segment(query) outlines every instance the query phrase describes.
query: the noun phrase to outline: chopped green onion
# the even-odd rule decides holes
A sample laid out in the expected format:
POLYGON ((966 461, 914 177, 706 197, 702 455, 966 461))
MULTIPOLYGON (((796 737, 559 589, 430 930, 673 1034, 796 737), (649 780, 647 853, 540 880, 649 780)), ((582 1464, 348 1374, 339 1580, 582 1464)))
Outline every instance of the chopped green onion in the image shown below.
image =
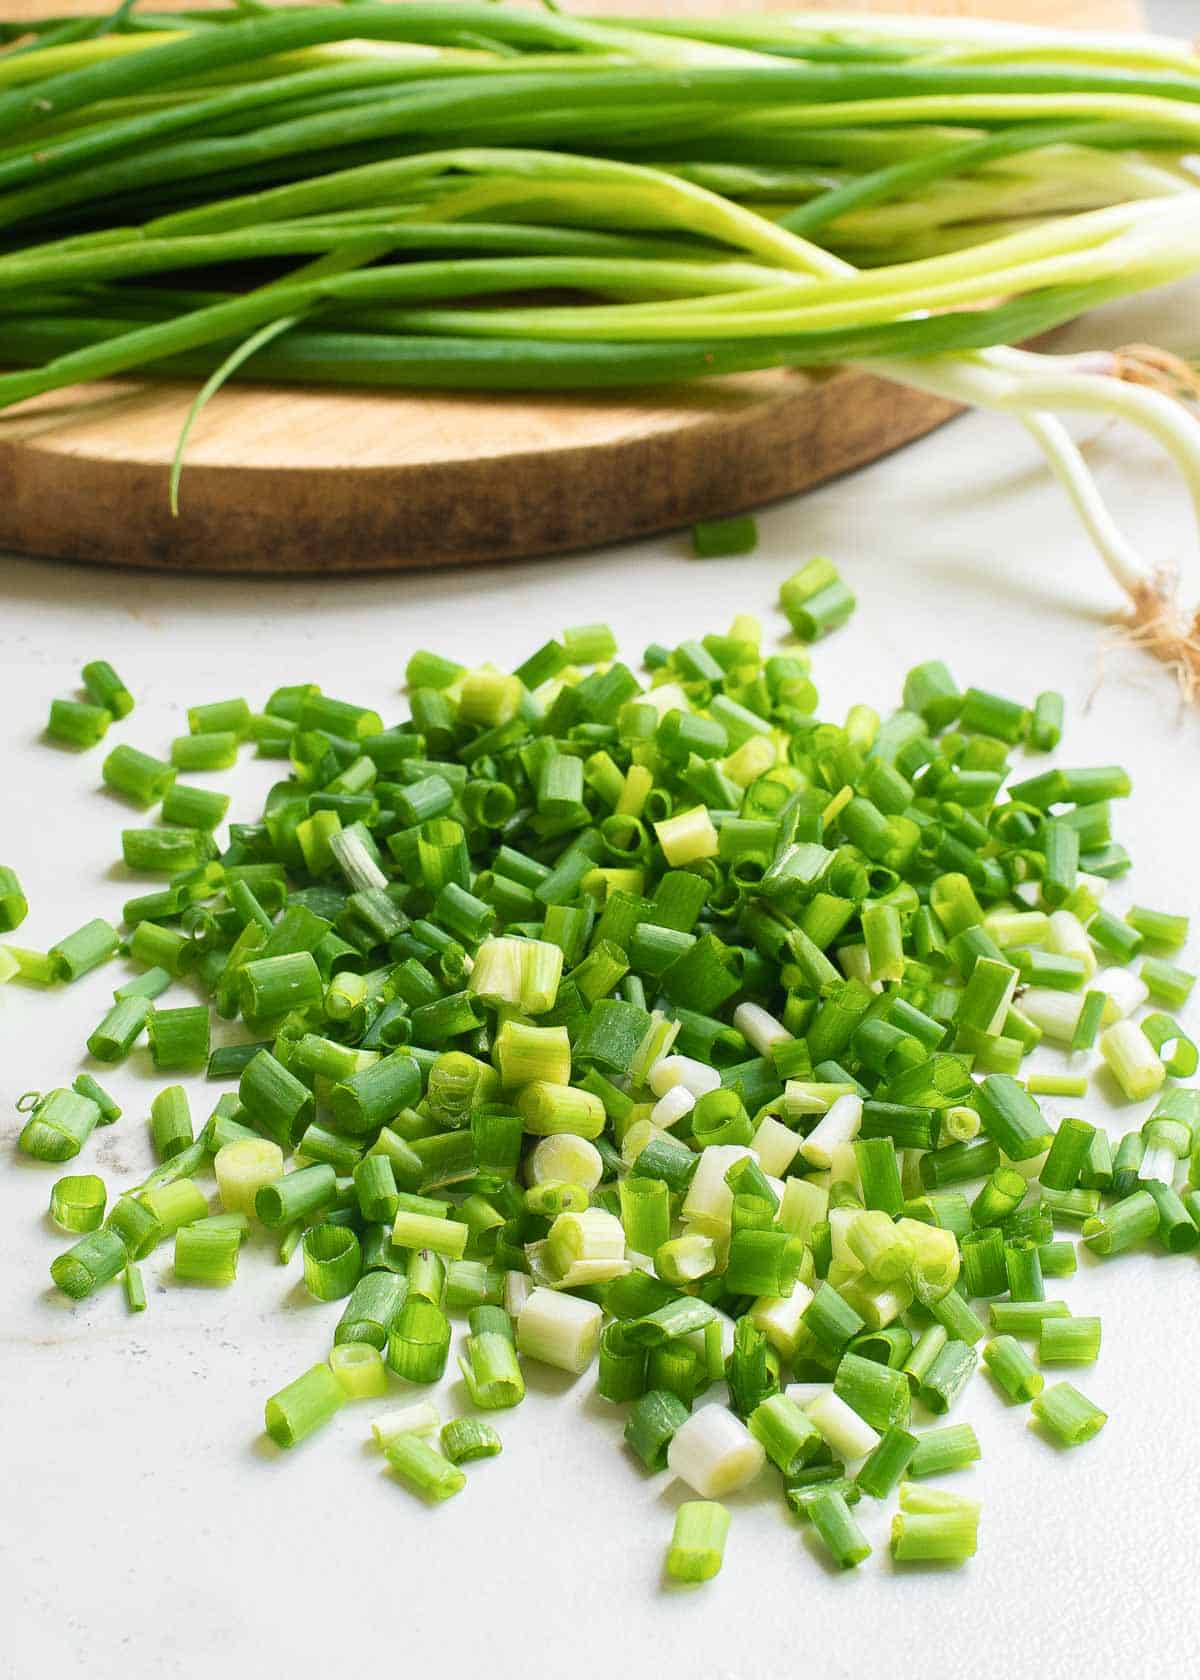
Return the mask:
POLYGON ((105 707, 89 703, 56 698, 51 704, 46 730, 48 738, 77 749, 87 749, 96 745, 104 737, 112 721, 112 715, 105 707))
POLYGON ((294 1446, 330 1420, 346 1401, 345 1390, 328 1364, 321 1363, 314 1366, 268 1400, 265 1409, 265 1425, 267 1433, 279 1447, 288 1448, 294 1446))
POLYGON ((174 1268, 177 1281, 225 1286, 235 1281, 242 1231, 237 1225, 226 1225, 215 1220, 203 1219, 180 1227, 175 1233, 174 1268))
POLYGON ((50 1268, 51 1277, 55 1285, 72 1300, 83 1299, 121 1274, 126 1265, 128 1257, 125 1245, 115 1231, 105 1225, 81 1237, 78 1243, 55 1259, 50 1268))
POLYGON ((361 1246, 355 1233, 344 1226, 324 1222, 313 1225, 306 1230, 301 1242, 305 1286, 316 1299, 329 1301, 343 1298, 350 1295, 361 1274, 361 1246))
POLYGON ((454 1465, 496 1456, 503 1450, 500 1439, 490 1424, 478 1419, 462 1418, 450 1421, 442 1427, 440 1438, 443 1454, 454 1465))
POLYGON ((94 1175, 61 1177, 52 1187, 50 1201, 50 1217, 60 1229, 79 1234, 93 1231, 99 1228, 103 1222, 107 1193, 102 1180, 94 1175))
POLYGON ((1031 1424, 1037 1424, 1057 1444, 1064 1447, 1074 1447, 1092 1438, 1107 1422, 1107 1414, 1098 1408, 1069 1383, 1063 1382, 1044 1389, 1031 1405, 1031 1424))
POLYGON ((410 1432, 389 1436, 383 1444, 384 1453, 392 1470, 410 1489, 431 1503, 438 1503, 461 1491, 467 1479, 453 1462, 441 1455, 419 1435, 410 1432))
POLYGON ((386 1368, 380 1351, 372 1344, 350 1341, 337 1342, 329 1354, 329 1365, 349 1400, 378 1397, 387 1392, 386 1368))

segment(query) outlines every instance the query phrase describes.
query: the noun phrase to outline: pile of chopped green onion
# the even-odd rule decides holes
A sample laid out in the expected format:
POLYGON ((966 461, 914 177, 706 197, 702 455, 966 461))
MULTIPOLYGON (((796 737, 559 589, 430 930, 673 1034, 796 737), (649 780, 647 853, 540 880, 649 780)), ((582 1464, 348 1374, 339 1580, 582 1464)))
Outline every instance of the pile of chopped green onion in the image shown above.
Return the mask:
POLYGON ((193 414, 226 379, 519 391, 666 384, 756 368, 859 362, 890 378, 1020 418, 1062 480, 1151 645, 1200 675, 1200 648, 1147 563, 1118 530, 1058 413, 1090 413, 1139 425, 1176 461, 1200 509, 1200 426, 1176 399, 1197 387, 1184 368, 1152 354, 1051 358, 1008 348, 1109 300, 1200 270, 1200 62, 1185 40, 1041 30, 962 20, 804 14, 600 22, 544 10, 447 0, 170 13, 136 12, 128 1, 111 17, 0 25, 0 336, 11 371, 0 376, 0 407, 81 382, 123 374, 207 377, 193 414))
MULTIPOLYGON (((766 1471, 841 1567, 869 1555, 853 1506, 899 1493, 890 1546, 898 1562, 961 1563, 976 1550, 979 1503, 931 1481, 981 1458, 975 1429, 949 1416, 978 1369, 1049 1441, 1073 1448, 1102 1428, 1106 1413, 1067 1379, 1098 1357, 1101 1320, 1073 1315, 1059 1293, 1082 1244, 1102 1258, 1147 1242, 1175 1255, 1200 1244, 1200 1097, 1196 1048, 1175 1019, 1196 978, 1176 963, 1188 919, 1140 906, 1119 917, 1103 901, 1131 861, 1112 833, 1112 806, 1131 791, 1123 768, 1013 767, 1014 753, 1047 754, 1061 741, 1062 697, 962 692, 942 662, 917 665, 892 716, 856 704, 841 724, 820 721, 805 642, 844 620, 854 601, 833 565, 818 559, 784 583, 780 602, 799 640, 769 654, 753 617, 696 641, 647 647, 640 681, 602 624, 564 630, 509 673, 420 650, 407 663, 408 714, 395 724, 310 682, 277 690, 257 713, 244 698, 197 706, 165 759, 122 741, 102 761, 108 788, 163 821, 124 829, 125 863, 159 880, 125 905, 123 934, 99 917, 43 952, 0 945, 0 978, 66 984, 120 954, 133 965, 87 1043, 100 1073, 146 1042, 156 1070, 231 1084, 197 1129, 184 1084, 167 1084, 150 1107, 156 1170, 110 1202, 98 1176, 74 1171, 51 1190, 52 1219, 77 1239, 50 1267, 57 1288, 78 1301, 121 1278, 131 1312, 147 1306, 140 1263, 169 1241, 179 1282, 231 1285, 244 1241, 266 1238, 338 1314, 318 1360, 266 1402, 266 1432, 283 1449, 299 1444, 352 1399, 406 1392, 371 1428, 397 1479, 431 1501, 463 1490, 469 1462, 501 1451, 493 1416, 522 1402, 528 1361, 596 1376, 598 1395, 623 1410, 630 1457, 650 1473, 667 1468, 697 1496, 678 1508, 666 1572, 699 1582, 719 1570, 730 1517, 720 1500, 766 1471), (215 837, 229 800, 179 779, 177 769, 228 764, 245 749, 281 767, 258 818, 215 837), (1155 1104, 1120 1140, 1077 1115, 1099 1063, 1125 1100, 1155 1104), (456 1356, 472 1408, 453 1420, 410 1390, 440 1381, 462 1316, 456 1356), (1063 1052, 1062 1073, 1032 1072, 1025 1059, 1042 1042, 1063 1052), (1063 1098, 1074 1112, 1056 1120, 1040 1098, 1063 1098), (213 1020, 242 1036, 212 1045, 213 1020)), ((22 1150, 42 1162, 72 1162, 120 1106, 88 1072, 68 1087, 26 1095, 22 1150)), ((16 872, 0 868, 0 930, 16 930, 28 909, 16 872)), ((129 715, 130 692, 106 664, 102 689, 129 715)))

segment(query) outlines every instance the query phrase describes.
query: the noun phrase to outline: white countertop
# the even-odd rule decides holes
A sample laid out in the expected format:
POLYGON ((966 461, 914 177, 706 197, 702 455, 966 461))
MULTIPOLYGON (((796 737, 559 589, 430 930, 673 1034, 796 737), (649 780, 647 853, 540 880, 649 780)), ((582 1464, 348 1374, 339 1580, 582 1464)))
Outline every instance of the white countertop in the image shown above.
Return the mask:
MULTIPOLYGON (((322 1435, 282 1456, 260 1434, 263 1399, 324 1354, 339 1307, 314 1304, 266 1246, 248 1245, 236 1287, 215 1293, 171 1284, 169 1249, 145 1264, 150 1310, 131 1318, 117 1287, 73 1308, 48 1287, 48 1262, 65 1243, 43 1215, 55 1171, 15 1154, 17 1094, 71 1080, 116 979, 111 967, 49 997, 10 985, 0 993, 0 1250, 6 1283, 0 1317, 0 1617, 13 1676, 299 1676, 339 1668, 494 1676, 682 1673, 706 1680, 859 1674, 880 1660, 897 1680, 1081 1670, 1097 1677, 1192 1659, 1196 1524, 1189 1468, 1197 1420, 1200 1278, 1195 1257, 1130 1256, 1062 1282, 1074 1310, 1102 1312, 1106 1347, 1078 1384, 1112 1415, 1101 1437, 1074 1454, 1056 1454, 980 1376, 955 1414, 977 1424, 985 1460, 953 1483, 984 1501, 980 1556, 961 1572, 902 1574, 886 1561, 887 1511, 858 1507, 877 1554, 852 1576, 834 1577, 783 1510, 775 1482, 737 1497, 724 1574, 701 1591, 664 1590, 659 1574, 679 1489, 638 1471, 620 1448, 620 1419, 592 1389, 529 1365, 527 1403, 497 1418, 505 1453, 471 1469, 464 1495, 429 1512, 390 1479, 365 1441, 379 1402, 348 1407, 322 1435)), ((17 940, 41 948, 97 912, 114 918, 132 889, 116 858, 127 809, 98 789, 99 752, 73 757, 37 739, 51 697, 71 692, 86 658, 110 658, 137 693, 138 710, 110 735, 158 752, 182 729, 185 705, 305 679, 401 716, 400 674, 417 645, 508 665, 565 624, 607 618, 634 659, 645 645, 724 628, 736 610, 758 611, 775 639, 778 582, 813 552, 832 554, 861 599, 853 624, 815 651, 824 714, 839 718, 853 699, 889 708, 911 663, 944 655, 961 680, 1024 697, 1057 686, 1069 703, 1062 763, 1125 762, 1137 787, 1118 824, 1136 869, 1111 897, 1196 913, 1199 716, 1183 712, 1166 674, 1141 655, 1104 648, 1117 596, 1021 430, 1002 420, 973 416, 866 471, 762 515, 760 550, 748 559, 693 563, 682 538, 526 566, 333 582, 182 580, 0 558, 0 860, 18 868, 32 905, 17 940)), ((1148 552, 1188 570, 1189 596, 1200 596, 1197 542, 1177 482, 1141 442, 1091 428, 1088 454, 1148 552)), ((117 1127, 97 1133, 71 1170, 99 1170, 113 1193, 152 1165, 144 1119, 156 1083, 141 1050, 119 1071, 95 1070, 127 1109, 117 1127)), ((1187 341, 1196 299, 1178 291, 1097 317, 1077 331, 1080 342, 1187 341)), ((236 773, 208 779, 251 815, 278 767, 246 757, 236 773)), ((1143 1116, 1095 1097, 1067 1106, 1122 1133, 1143 1116)), ((222 1088, 191 1082, 194 1114, 202 1121, 222 1088)), ((461 1395, 447 1379, 447 1416, 461 1395)))

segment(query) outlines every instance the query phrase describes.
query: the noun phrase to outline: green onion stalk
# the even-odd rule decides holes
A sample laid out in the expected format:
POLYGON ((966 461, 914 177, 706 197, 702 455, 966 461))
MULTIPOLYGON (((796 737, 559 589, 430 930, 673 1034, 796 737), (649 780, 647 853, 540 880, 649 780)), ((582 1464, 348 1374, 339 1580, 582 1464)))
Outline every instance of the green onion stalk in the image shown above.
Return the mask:
POLYGON ((158 14, 121 7, 110 17, 0 26, 0 325, 10 371, 0 375, 0 408, 76 383, 120 375, 198 376, 203 382, 178 447, 172 499, 195 414, 227 380, 510 391, 673 384, 743 370, 849 362, 958 402, 1011 414, 1034 436, 1131 607, 1131 635, 1200 681, 1200 632, 1176 609, 1172 587, 1118 529, 1061 415, 1117 417, 1147 432, 1177 465, 1200 511, 1200 426, 1186 407, 1198 384, 1185 366, 1151 349, 1069 358, 1010 348, 1097 305, 1200 270, 1200 65, 1187 42, 948 20, 831 14, 605 21, 457 0, 158 14))

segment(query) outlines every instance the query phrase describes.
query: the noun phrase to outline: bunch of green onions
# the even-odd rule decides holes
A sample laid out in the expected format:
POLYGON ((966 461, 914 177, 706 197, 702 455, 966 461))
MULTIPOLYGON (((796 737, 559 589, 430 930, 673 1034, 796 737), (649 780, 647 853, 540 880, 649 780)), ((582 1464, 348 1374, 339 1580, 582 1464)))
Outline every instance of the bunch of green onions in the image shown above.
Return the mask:
POLYGON ((509 391, 647 385, 757 368, 858 361, 893 379, 1020 418, 1041 445, 1149 638, 1191 670, 1200 666, 1191 631, 1165 621, 1166 588, 1113 523, 1058 413, 1115 415, 1147 430, 1175 460, 1200 508, 1200 429, 1178 404, 1176 370, 1142 360, 1037 357, 1006 348, 1099 304, 1200 268, 1200 65, 1185 42, 838 14, 611 24, 486 3, 355 4, 157 16, 123 5, 114 17, 7 26, 0 56, 0 330, 13 371, 0 377, 0 405, 110 374, 210 375, 201 402, 227 378, 509 391))
MULTIPOLYGON (((940 661, 914 667, 890 717, 856 704, 841 724, 819 721, 805 652, 766 653, 757 620, 740 614, 724 632, 645 652, 646 684, 623 662, 605 625, 565 630, 508 673, 419 650, 408 662, 409 715, 395 724, 310 682, 277 690, 257 714, 243 697, 194 707, 166 759, 121 742, 102 761, 107 788, 163 821, 122 832, 124 863, 158 880, 123 906, 124 934, 99 916, 43 952, 0 945, 0 979, 69 984, 122 953, 135 965, 86 1042, 96 1063, 118 1067, 145 1038, 157 1072, 237 1082, 197 1130, 184 1084, 167 1084, 150 1108, 155 1171, 111 1202, 95 1175, 73 1173, 53 1186, 52 1217, 79 1240, 50 1266, 57 1287, 81 1300, 122 1276, 131 1310, 146 1308, 139 1263, 170 1240, 177 1282, 231 1285, 244 1241, 265 1235, 317 1300, 341 1304, 327 1355, 266 1402, 267 1433, 291 1449, 352 1400, 444 1376, 457 1312, 468 1316, 457 1354, 472 1412, 445 1424, 426 1400, 377 1417, 372 1429, 396 1477, 431 1501, 462 1491, 465 1463, 501 1450, 488 1417, 522 1403, 528 1360, 578 1374, 597 1364, 599 1395, 625 1410, 629 1452, 651 1473, 667 1467, 699 1497, 680 1508, 666 1566, 673 1578, 702 1581, 719 1569, 729 1517, 720 1500, 772 1466, 788 1505, 847 1569, 870 1553, 853 1508, 900 1491, 890 1544, 898 1562, 962 1562, 976 1550, 978 1503, 926 1480, 971 1466, 982 1450, 970 1424, 944 1421, 982 1364, 1003 1396, 1055 1443, 1072 1448, 1096 1435, 1106 1414, 1069 1381, 1046 1384, 1046 1370, 1091 1366, 1100 1349, 1100 1320, 1074 1316, 1053 1289, 1076 1269, 1075 1233, 1100 1258, 1149 1242, 1174 1255, 1200 1246, 1200 1090, 1189 1087, 1200 1053, 1176 1019, 1196 981, 1176 960, 1188 918, 1103 902, 1131 862, 1112 834, 1112 806, 1132 791, 1122 767, 1013 769, 1013 752, 1051 753, 1062 736, 1061 696, 1014 699, 958 685, 940 661), (182 781, 178 770, 226 766, 245 745, 284 768, 256 820, 228 824, 226 796, 182 781), (1121 1140, 1077 1115, 1100 1061, 1126 1101, 1145 1104, 1121 1140), (1026 1064, 1043 1043, 1066 1057, 1061 1073, 1026 1064), (211 1047, 213 1015, 243 1037, 211 1047), (1038 1099, 1052 1095, 1075 1111, 1059 1120, 1038 1099)), ((90 1073, 26 1099, 21 1148, 36 1160, 71 1162, 121 1109, 90 1073)), ((85 668, 88 701, 55 701, 50 729, 85 750, 134 705, 122 677, 100 660, 85 668)), ((847 619, 855 601, 829 561, 815 560, 783 585, 782 605, 798 637, 813 639, 847 619)), ((0 930, 20 927, 28 904, 15 870, 0 868, 0 930)))

